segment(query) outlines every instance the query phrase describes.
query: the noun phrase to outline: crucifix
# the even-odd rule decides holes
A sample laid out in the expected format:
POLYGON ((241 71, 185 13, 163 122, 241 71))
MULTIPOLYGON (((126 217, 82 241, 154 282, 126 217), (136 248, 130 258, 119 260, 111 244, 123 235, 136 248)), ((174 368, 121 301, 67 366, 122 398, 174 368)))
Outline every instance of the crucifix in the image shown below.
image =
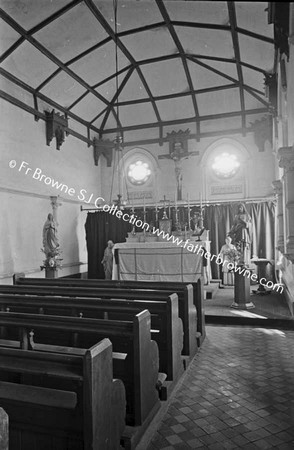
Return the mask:
POLYGON ((161 155, 158 156, 158 159, 171 159, 174 161, 175 165, 176 187, 177 189, 177 200, 182 200, 182 181, 183 177, 182 172, 182 160, 194 155, 199 155, 198 151, 188 152, 188 142, 190 131, 189 129, 184 131, 180 130, 178 132, 172 131, 171 133, 167 133, 167 138, 169 142, 169 154, 161 155))
POLYGON ((166 211, 166 197, 164 194, 164 201, 163 199, 164 204, 164 208, 163 215, 162 219, 168 219, 168 217, 166 211))

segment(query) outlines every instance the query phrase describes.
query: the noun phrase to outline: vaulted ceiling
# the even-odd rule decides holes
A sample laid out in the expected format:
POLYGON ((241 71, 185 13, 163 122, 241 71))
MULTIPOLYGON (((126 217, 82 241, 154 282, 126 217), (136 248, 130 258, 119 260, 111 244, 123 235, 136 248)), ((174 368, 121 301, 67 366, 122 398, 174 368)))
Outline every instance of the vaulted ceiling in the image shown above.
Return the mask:
POLYGON ((45 119, 45 112, 53 109, 67 116, 69 133, 90 144, 95 137, 112 140, 118 131, 122 134, 125 144, 161 141, 170 131, 188 127, 197 140, 207 136, 246 132, 255 121, 272 112, 265 90, 264 80, 275 68, 275 50, 273 38, 273 25, 268 24, 267 2, 184 1, 158 0, 0 0, 1 74, 1 97, 41 119, 45 119))

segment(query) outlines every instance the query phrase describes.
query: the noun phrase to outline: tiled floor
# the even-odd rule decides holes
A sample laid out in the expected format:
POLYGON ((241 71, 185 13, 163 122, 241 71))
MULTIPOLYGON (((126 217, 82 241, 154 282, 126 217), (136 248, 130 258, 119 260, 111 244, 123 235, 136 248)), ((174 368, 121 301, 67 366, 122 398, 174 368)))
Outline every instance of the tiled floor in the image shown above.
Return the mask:
POLYGON ((153 426, 154 433, 151 441, 137 447, 141 450, 208 449, 214 450, 229 449, 294 449, 294 331, 284 331, 256 328, 207 326, 207 336, 199 352, 184 375, 171 400, 162 421, 153 426))
MULTIPOLYGON (((272 293, 268 295, 258 295, 253 292, 257 290, 257 286, 251 286, 251 291, 250 300, 255 306, 255 308, 248 310, 248 316, 256 315, 259 316, 264 316, 270 318, 290 318, 290 312, 287 304, 282 294, 272 291, 272 293)), ((238 311, 230 307, 234 300, 234 287, 226 287, 215 290, 215 294, 214 298, 205 300, 205 314, 210 315, 233 316, 239 313, 238 311)))

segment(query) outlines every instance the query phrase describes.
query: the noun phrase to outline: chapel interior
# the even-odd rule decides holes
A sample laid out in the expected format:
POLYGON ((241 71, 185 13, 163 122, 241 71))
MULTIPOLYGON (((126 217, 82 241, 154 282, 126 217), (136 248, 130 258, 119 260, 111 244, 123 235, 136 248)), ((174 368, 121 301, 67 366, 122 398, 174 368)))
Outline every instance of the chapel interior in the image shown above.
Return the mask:
POLYGON ((56 449, 69 450, 243 449, 294 448, 294 27, 294 2, 236 2, 179 0, 0 0, 1 84, 1 143, 0 196, 2 205, 0 267, 0 450, 56 449))

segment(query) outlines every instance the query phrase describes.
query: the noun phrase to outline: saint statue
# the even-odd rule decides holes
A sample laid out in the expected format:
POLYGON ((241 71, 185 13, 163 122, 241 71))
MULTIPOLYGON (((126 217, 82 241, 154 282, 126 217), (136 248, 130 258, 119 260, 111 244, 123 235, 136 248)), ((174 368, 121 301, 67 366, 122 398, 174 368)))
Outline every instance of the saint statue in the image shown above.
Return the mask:
POLYGON ((228 236, 225 240, 225 244, 221 247, 220 251, 220 255, 223 261, 222 266, 223 280, 223 284, 226 285, 230 286, 234 285, 234 272, 229 270, 228 265, 226 264, 231 263, 235 264, 238 260, 239 255, 235 245, 232 244, 232 239, 228 236))
POLYGON ((101 262, 103 265, 104 270, 105 274, 105 279, 110 280, 112 279, 113 259, 113 248, 114 244, 112 240, 109 240, 105 249, 103 258, 101 262))
POLYGON ((49 213, 46 221, 43 227, 43 244, 44 252, 46 255, 46 257, 50 257, 55 256, 58 252, 59 248, 59 244, 57 234, 57 227, 52 214, 50 213, 49 213))
POLYGON ((232 243, 240 250, 241 254, 240 260, 239 264, 248 264, 250 259, 251 230, 251 224, 252 226, 251 218, 244 204, 240 203, 238 207, 238 214, 234 218, 233 224, 230 231, 229 230, 228 236, 232 238, 232 243))

